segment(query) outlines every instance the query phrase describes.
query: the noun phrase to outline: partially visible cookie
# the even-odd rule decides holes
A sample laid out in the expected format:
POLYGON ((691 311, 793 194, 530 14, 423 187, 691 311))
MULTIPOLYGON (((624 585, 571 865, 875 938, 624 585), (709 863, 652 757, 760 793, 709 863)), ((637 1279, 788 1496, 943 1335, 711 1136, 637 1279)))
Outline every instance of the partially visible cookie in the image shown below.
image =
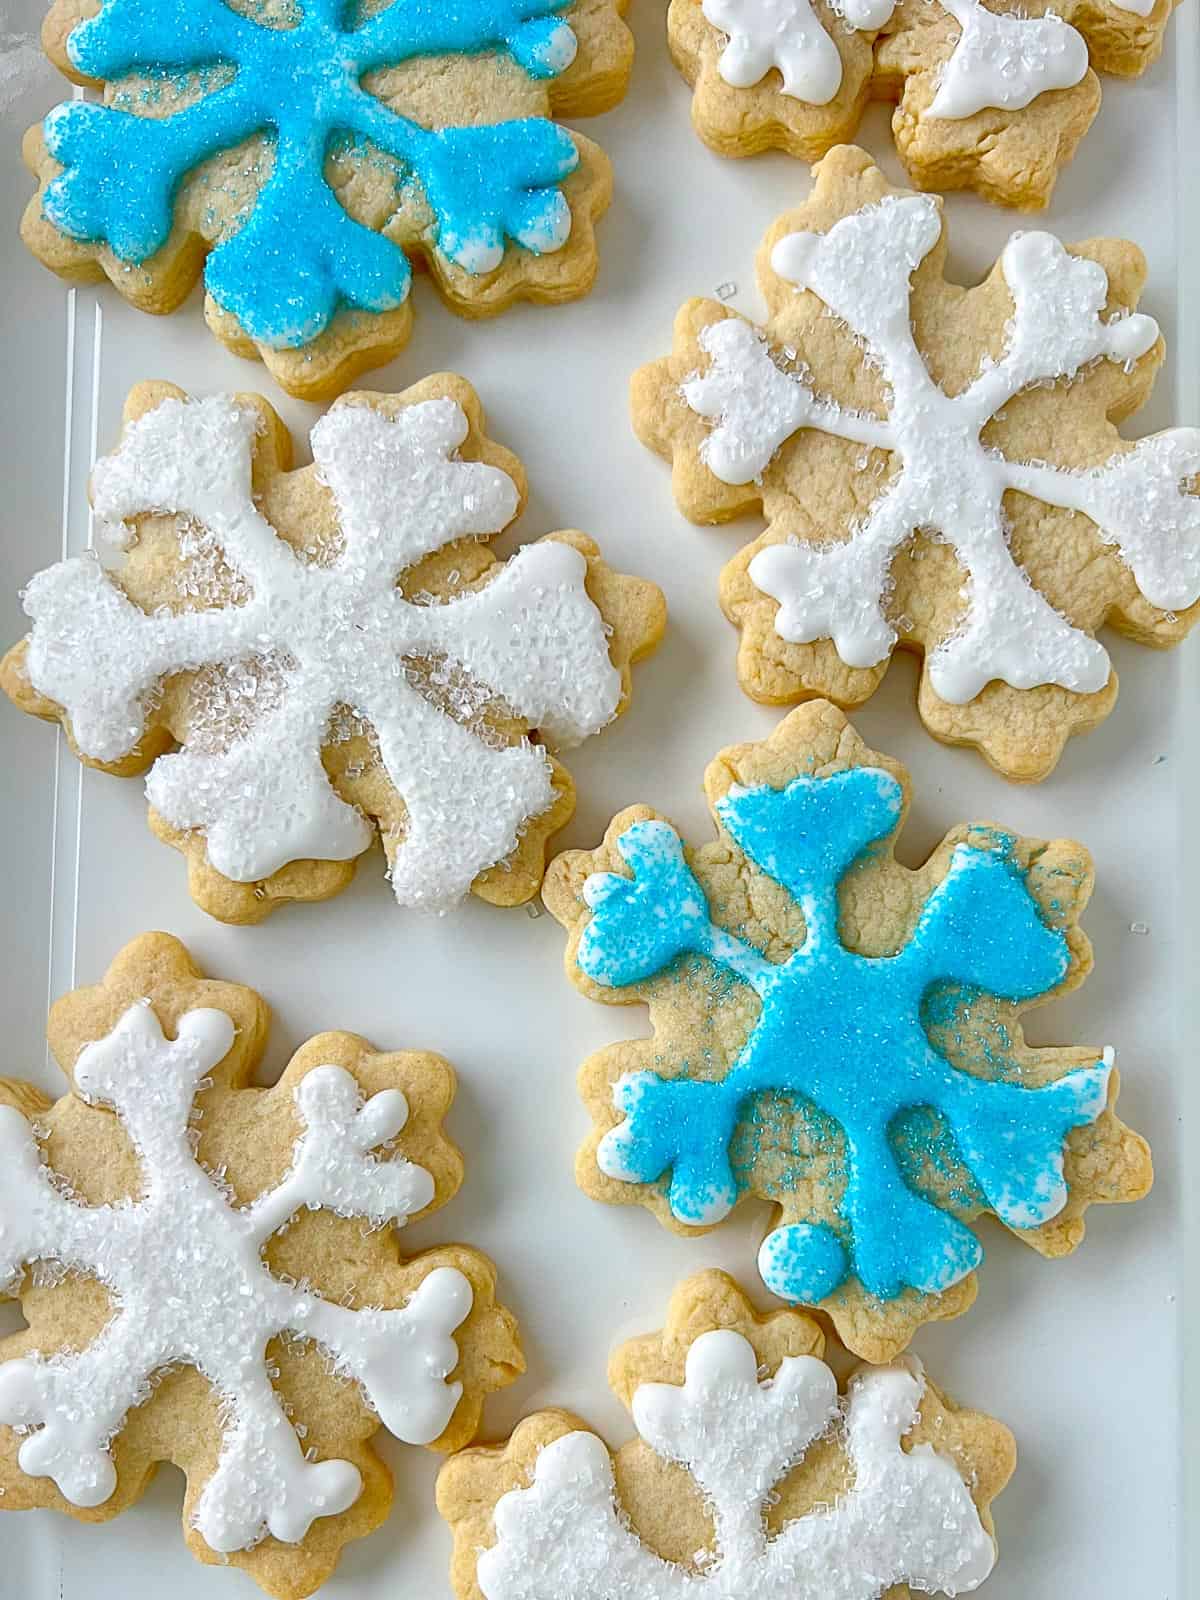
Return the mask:
POLYGON ((545 746, 564 748, 601 729, 628 704, 632 664, 654 649, 666 618, 657 587, 611 570, 590 538, 574 530, 551 535, 499 563, 487 543, 521 513, 526 484, 519 460, 487 438, 480 401, 465 380, 443 373, 397 395, 344 395, 312 429, 313 465, 292 471, 290 437, 272 407, 253 394, 193 400, 168 384, 140 384, 129 394, 121 443, 93 472, 92 495, 105 555, 69 559, 34 577, 24 596, 33 631, 0 666, 0 683, 20 708, 64 725, 81 760, 121 776, 146 772, 151 827, 187 857, 192 897, 221 921, 256 923, 284 902, 326 899, 351 881, 355 860, 380 835, 398 902, 444 910, 470 891, 499 906, 528 901, 541 883, 546 842, 574 810, 572 778, 545 746))
POLYGON ((445 1205, 462 1182, 462 1158, 440 1129, 454 1092, 453 1070, 438 1056, 416 1052, 381 1054, 352 1033, 324 1033, 301 1046, 274 1088, 249 1086, 266 1044, 267 1008, 251 989, 204 978, 178 940, 150 933, 123 949, 100 985, 71 993, 52 1009, 48 1039, 72 1087, 55 1103, 24 1083, 0 1079, 0 1293, 19 1297, 28 1328, 0 1341, 0 1511, 53 1507, 92 1524, 112 1519, 139 1499, 161 1461, 185 1472, 184 1538, 200 1561, 238 1565, 277 1600, 309 1596, 332 1571, 344 1544, 377 1528, 392 1503, 391 1475, 369 1442, 382 1425, 403 1440, 451 1452, 475 1436, 484 1395, 511 1382, 524 1368, 514 1319, 495 1299, 495 1268, 482 1253, 457 1244, 402 1258, 394 1230, 445 1205))
POLYGON ((204 273, 208 326, 235 354, 260 357, 285 391, 309 400, 331 398, 365 370, 389 361, 407 342, 411 326, 409 257, 428 270, 448 307, 467 317, 491 316, 522 300, 556 304, 588 292, 597 268, 594 224, 611 199, 611 167, 596 145, 551 119, 606 111, 623 96, 633 55, 621 0, 473 0, 468 4, 412 4, 407 0, 271 0, 252 6, 195 0, 183 11, 122 0, 55 0, 43 30, 46 52, 69 79, 102 91, 103 101, 65 101, 27 135, 24 154, 39 184, 21 225, 26 244, 41 261, 72 283, 108 280, 135 306, 158 314, 175 310, 204 273))
POLYGON ((1087 850, 1070 840, 1026 840, 984 822, 956 827, 918 870, 898 864, 893 853, 908 805, 908 776, 897 762, 868 749, 836 707, 817 700, 791 713, 766 741, 729 747, 711 762, 704 782, 719 838, 692 849, 657 811, 634 805, 614 818, 599 849, 567 852, 550 865, 542 898, 567 931, 566 973, 583 994, 607 1004, 647 1004, 653 1033, 609 1046, 582 1064, 579 1088, 595 1124, 575 1163, 579 1187, 600 1202, 643 1205, 671 1230, 691 1237, 717 1226, 745 1196, 767 1199, 775 1211, 757 1259, 764 1283, 784 1300, 820 1308, 848 1348, 869 1361, 891 1360, 926 1321, 956 1317, 971 1306, 984 1250, 973 1225, 991 1214, 1043 1257, 1062 1257, 1081 1244, 1088 1206, 1140 1199, 1153 1181, 1148 1147, 1115 1114, 1118 1081, 1111 1049, 1031 1047, 1021 1031, 1022 1011, 1079 986, 1091 968, 1091 948, 1078 923, 1094 882, 1087 850))
POLYGON ((916 1360, 856 1370, 840 1396, 817 1323, 794 1310, 760 1316, 731 1278, 711 1270, 688 1279, 675 1290, 663 1332, 634 1340, 615 1351, 608 1372, 613 1389, 632 1414, 638 1437, 612 1453, 584 1423, 564 1411, 543 1411, 525 1419, 505 1445, 475 1447, 448 1460, 438 1478, 438 1508, 455 1533, 451 1578, 458 1600, 681 1600, 686 1596, 744 1600, 783 1594, 834 1600, 908 1600, 914 1590, 955 1595, 974 1590, 992 1570, 996 1552, 991 1506, 1014 1470, 1015 1448, 1007 1428, 984 1414, 961 1409, 935 1389, 916 1360))
POLYGON ((874 693, 896 648, 923 658, 917 707, 928 731, 948 744, 972 746, 1009 779, 1035 782, 1051 772, 1069 736, 1097 725, 1114 706, 1118 681, 1097 635, 1108 624, 1140 643, 1163 649, 1183 639, 1200 615, 1200 428, 1180 427, 1129 442, 1117 426, 1146 403, 1165 351, 1155 320, 1135 310, 1146 272, 1141 252, 1126 240, 1096 239, 1067 249, 1049 232, 1014 233, 985 282, 967 289, 945 278, 947 231, 937 199, 894 190, 864 151, 844 146, 818 164, 812 195, 770 226, 758 256, 758 279, 769 313, 761 329, 715 301, 689 300, 678 313, 672 354, 637 371, 632 384, 633 424, 643 442, 672 463, 675 500, 693 522, 718 523, 761 508, 767 529, 725 567, 720 602, 741 633, 737 675, 752 698, 785 706, 819 694, 849 709, 874 693))
POLYGON ((1069 0, 1053 7, 1008 0, 670 0, 668 35, 672 56, 694 90, 692 120, 703 141, 723 155, 741 157, 778 147, 805 161, 815 161, 855 132, 870 98, 898 102, 891 121, 897 149, 913 181, 923 190, 971 189, 998 203, 1034 209, 1046 206, 1059 171, 1069 162, 1100 108, 1100 72, 1134 77, 1158 58, 1175 0, 1069 0))

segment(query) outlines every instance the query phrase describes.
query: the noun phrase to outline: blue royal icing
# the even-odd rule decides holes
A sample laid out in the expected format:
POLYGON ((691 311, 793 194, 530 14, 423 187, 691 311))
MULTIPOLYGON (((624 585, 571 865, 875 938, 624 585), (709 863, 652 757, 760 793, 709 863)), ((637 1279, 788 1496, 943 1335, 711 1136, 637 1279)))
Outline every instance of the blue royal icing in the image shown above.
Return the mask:
POLYGON ((1063 978, 1071 961, 1065 935, 1044 921, 1012 853, 1012 837, 996 833, 992 850, 959 845, 904 947, 889 957, 867 958, 845 947, 839 934, 837 884, 867 847, 895 830, 902 810, 902 787, 883 770, 858 768, 821 779, 799 776, 783 789, 734 787, 717 807, 720 823, 749 859, 790 893, 806 920, 806 941, 783 963, 774 963, 736 935, 716 926, 675 830, 658 820, 634 823, 616 842, 633 875, 594 874, 583 887, 593 914, 578 943, 578 965, 595 982, 617 989, 652 978, 686 955, 699 955, 755 991, 762 1003, 759 1019, 727 1075, 719 1081, 630 1073, 615 1085, 614 1102, 624 1118, 600 1143, 596 1159, 609 1176, 644 1185, 665 1179, 671 1212, 684 1224, 713 1224, 733 1207, 743 1186, 730 1155, 736 1132, 763 1093, 794 1095, 837 1124, 845 1138, 844 1181, 836 1227, 823 1222, 783 1225, 767 1235, 758 1262, 767 1287, 791 1302, 819 1303, 853 1275, 877 1299, 892 1300, 906 1288, 939 1294, 979 1265, 983 1251, 971 1230, 911 1184, 914 1142, 941 1161, 937 1129, 945 1128, 982 1201, 1014 1229, 1036 1228, 1064 1205, 1063 1142, 1070 1129, 1094 1121, 1106 1105, 1109 1066, 1105 1061, 1038 1088, 959 1071, 934 1045, 922 1020, 925 1001, 954 984, 960 1002, 986 993, 1014 1003, 1043 995, 1063 978))
POLYGON ((75 240, 106 243, 123 263, 143 263, 168 241, 177 185, 197 164, 258 134, 273 133, 273 165, 243 224, 210 252, 204 278, 210 294, 256 340, 275 348, 299 347, 317 337, 341 305, 377 313, 400 305, 408 293, 412 269, 400 247, 349 217, 324 179, 325 157, 338 142, 368 143, 398 162, 403 177, 417 177, 433 214, 441 253, 475 274, 497 267, 509 239, 538 254, 562 246, 572 218, 559 184, 577 166, 578 152, 568 132, 543 117, 429 131, 395 112, 360 86, 363 74, 423 55, 504 51, 528 76, 544 80, 564 70, 575 56, 575 36, 559 15, 573 0, 397 0, 356 27, 346 25, 349 0, 309 0, 295 27, 266 27, 213 0, 105 0, 98 15, 73 29, 66 49, 75 68, 89 77, 113 82, 133 73, 150 76, 147 98, 197 83, 210 91, 164 118, 82 101, 62 103, 45 119, 46 146, 65 170, 46 187, 42 212, 57 229, 75 240))

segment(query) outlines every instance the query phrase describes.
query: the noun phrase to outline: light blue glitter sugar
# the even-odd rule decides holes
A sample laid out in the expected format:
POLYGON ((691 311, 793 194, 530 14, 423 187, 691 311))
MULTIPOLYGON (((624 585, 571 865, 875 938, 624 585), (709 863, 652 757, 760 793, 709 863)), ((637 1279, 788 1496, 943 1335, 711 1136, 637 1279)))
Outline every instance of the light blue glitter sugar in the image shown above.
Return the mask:
POLYGON ((207 289, 253 338, 274 349, 311 343, 341 306, 379 313, 404 302, 412 273, 402 248, 348 216, 325 181, 324 162, 332 146, 366 142, 397 162, 402 180, 417 179, 432 211, 437 244, 447 258, 475 274, 499 266, 509 239, 537 254, 560 248, 572 221, 559 184, 577 166, 578 152, 568 133, 546 118, 530 117, 486 125, 428 130, 392 110, 361 87, 363 74, 425 55, 504 53, 532 79, 547 79, 563 71, 575 57, 575 36, 560 14, 572 0, 397 0, 355 27, 349 18, 350 0, 308 0, 294 27, 266 27, 217 0, 105 0, 98 15, 73 29, 66 48, 74 66, 88 77, 112 82, 137 73, 177 84, 199 71, 220 85, 166 117, 142 117, 120 107, 73 100, 54 109, 44 123, 48 151, 66 169, 46 187, 42 209, 47 220, 70 239, 107 244, 123 263, 143 264, 168 242, 178 184, 194 167, 256 135, 269 135, 273 148, 271 172, 237 231, 211 250, 204 275, 207 289))
POLYGON ((960 999, 987 995, 1014 1002, 1033 1000, 1062 981, 1070 960, 1065 934, 1045 923, 1005 835, 992 834, 993 849, 957 845, 945 877, 931 894, 907 943, 891 957, 865 958, 842 944, 838 925, 837 884, 867 848, 896 829, 903 804, 900 784, 883 770, 858 768, 821 779, 799 776, 782 789, 733 787, 716 808, 722 826, 755 866, 786 889, 804 914, 806 942, 779 965, 713 922, 705 892, 688 866, 678 834, 662 821, 637 822, 620 835, 617 848, 633 875, 594 874, 583 888, 593 913, 577 947, 579 968, 601 986, 620 988, 663 974, 681 957, 699 955, 754 990, 761 1000, 760 1018, 727 1075, 719 1081, 629 1073, 614 1086, 614 1102, 624 1119, 601 1140, 596 1160, 607 1175, 639 1185, 666 1181, 671 1212, 684 1224, 713 1224, 729 1212, 740 1192, 729 1148, 756 1095, 772 1092, 799 1095, 838 1125, 845 1139, 844 1183, 836 1222, 795 1222, 768 1233, 758 1260, 765 1283, 783 1299, 811 1304, 825 1299, 853 1275, 877 1299, 892 1300, 907 1288, 940 1294, 980 1264, 982 1249, 970 1228, 906 1182, 897 1133, 911 1146, 914 1110, 936 1113, 984 1203, 1013 1229, 1035 1228, 1058 1213, 1066 1201, 1062 1145, 1070 1129, 1093 1122, 1105 1107, 1110 1066, 1105 1060, 1041 1087, 972 1076, 937 1051, 922 1024, 922 1003, 937 986, 956 985, 960 999))

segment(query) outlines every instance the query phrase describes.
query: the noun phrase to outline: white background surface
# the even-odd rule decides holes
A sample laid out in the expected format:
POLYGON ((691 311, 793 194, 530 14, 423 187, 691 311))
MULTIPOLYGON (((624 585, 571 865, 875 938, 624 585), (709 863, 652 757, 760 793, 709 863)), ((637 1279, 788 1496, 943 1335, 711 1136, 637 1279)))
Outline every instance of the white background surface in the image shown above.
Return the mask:
MULTIPOLYGON (((644 1015, 589 1004, 563 978, 561 932, 552 919, 470 903, 442 922, 398 912, 373 852, 350 890, 328 904, 283 910, 257 929, 223 928, 191 904, 182 859, 147 833, 140 784, 82 771, 52 730, 3 706, 3 1072, 59 1089, 43 1038, 47 999, 94 980, 125 941, 152 927, 180 935, 207 972, 257 987, 276 1013, 267 1071, 273 1077, 302 1039, 324 1028, 352 1028, 384 1048, 433 1047, 456 1062, 461 1088, 448 1128, 467 1156, 467 1183, 452 1205, 404 1237, 407 1250, 463 1238, 491 1252, 524 1331, 530 1373, 487 1406, 491 1437, 543 1403, 571 1407, 617 1443, 630 1425, 603 1381, 611 1344, 660 1325, 672 1284, 701 1266, 722 1265, 758 1291, 753 1259, 767 1209, 750 1202, 719 1231, 695 1242, 673 1238, 642 1210, 597 1207, 574 1188, 571 1161, 588 1123, 573 1086, 577 1064, 597 1046, 644 1027, 644 1015)), ((1027 834, 1081 836, 1097 858, 1100 883, 1085 925, 1096 946, 1097 971, 1082 991, 1033 1017, 1035 1042, 1113 1041, 1125 1078, 1120 1110, 1154 1145, 1159 1181, 1146 1203, 1091 1211, 1088 1241, 1073 1259, 1049 1264, 988 1223, 979 1301, 965 1319, 923 1330, 914 1345, 944 1387, 1015 1429, 1021 1465, 996 1509, 1002 1555, 988 1600, 1180 1600, 1189 1592, 1181 1547, 1181 1280, 1189 1157, 1179 1131, 1194 1060, 1194 942, 1185 919, 1197 850, 1185 836, 1185 773, 1195 774, 1198 645, 1165 657, 1109 639, 1123 685, 1117 710, 1101 731, 1072 743, 1056 775, 1035 790, 1010 788, 971 753, 943 750, 921 731, 912 704, 916 669, 905 657, 855 723, 871 745, 904 759, 915 775, 915 807, 900 853, 913 864, 959 819, 990 819, 1027 834)), ((570 758, 582 801, 562 844, 594 844, 613 810, 639 799, 663 807, 695 841, 709 836, 700 783, 706 762, 724 743, 766 735, 776 715, 742 698, 733 678, 735 635, 715 606, 717 571, 759 525, 696 530, 674 510, 667 467, 636 444, 627 419, 626 382, 635 366, 668 350, 676 305, 732 281, 738 309, 758 313, 751 258, 765 226, 807 191, 807 170, 779 155, 733 164, 707 153, 689 129, 689 93, 666 57, 661 6, 640 0, 634 21, 639 51, 629 100, 611 115, 582 124, 614 159, 618 199, 600 228, 601 278, 589 300, 473 325, 453 318, 419 279, 415 338, 399 359, 363 384, 394 391, 441 367, 463 372, 481 391, 493 435, 524 458, 533 490, 519 537, 573 524, 595 535, 614 566, 655 578, 667 592, 672 621, 661 652, 638 671, 631 713, 570 758)), ((0 26, 3 530, 0 534, 0 643, 24 631, 16 592, 31 572, 87 542, 86 477, 94 451, 114 444, 124 392, 138 378, 166 377, 194 391, 262 388, 303 440, 318 411, 279 396, 261 368, 226 354, 204 330, 199 293, 172 319, 145 318, 107 291, 68 291, 21 250, 15 224, 31 187, 17 156, 19 133, 65 92, 31 47, 42 13, 36 0, 18 0, 0 26)), ((1045 223, 1067 240, 1113 232, 1138 240, 1151 258, 1144 307, 1163 323, 1170 356, 1152 403, 1127 432, 1200 421, 1196 252, 1194 162, 1200 139, 1196 0, 1173 23, 1165 60, 1138 83, 1107 82, 1100 119, 1060 185, 1045 223)), ((179 1538, 180 1477, 164 1468, 140 1507, 98 1530, 44 1513, 0 1519, 0 1596, 34 1600, 136 1600, 168 1590, 179 1600, 253 1599, 250 1579, 194 1564, 179 1538)), ((449 1536, 431 1504, 435 1457, 383 1444, 396 1473, 396 1507, 381 1532, 346 1549, 329 1600, 448 1597, 449 1536)), ((952 272, 974 282, 1019 219, 959 196, 950 200, 952 272)), ((902 177, 879 109, 859 136, 896 180, 902 177)))

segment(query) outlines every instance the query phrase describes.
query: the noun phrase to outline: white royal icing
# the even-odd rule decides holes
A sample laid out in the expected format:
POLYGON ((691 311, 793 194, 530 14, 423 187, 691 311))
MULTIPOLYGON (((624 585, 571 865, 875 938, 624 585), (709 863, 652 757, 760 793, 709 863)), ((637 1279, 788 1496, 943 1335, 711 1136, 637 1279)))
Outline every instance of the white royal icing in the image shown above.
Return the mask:
POLYGON ((611 1458, 598 1437, 586 1432, 566 1433, 539 1453, 530 1486, 504 1495, 494 1508, 495 1544, 478 1558, 477 1579, 486 1600, 642 1600, 747 1600, 786 1595, 789 1600, 874 1600, 894 1584, 906 1582, 923 1592, 964 1593, 978 1587, 994 1565, 994 1545, 955 1466, 926 1444, 904 1451, 900 1440, 914 1427, 925 1384, 916 1362, 860 1369, 842 1403, 830 1368, 812 1357, 786 1357, 774 1378, 758 1380, 755 1350, 740 1334, 724 1328, 699 1335, 688 1352, 684 1385, 644 1384, 635 1393, 632 1412, 639 1435, 659 1456, 686 1467, 710 1507, 716 1550, 695 1572, 683 1569, 648 1551, 617 1507, 611 1458), (839 1429, 853 1468, 853 1485, 830 1506, 819 1507, 768 1535, 763 1519, 775 1489, 813 1443, 833 1429, 839 1429))
POLYGON ((1075 377, 1096 359, 1132 363, 1153 348, 1159 327, 1141 313, 1103 320, 1108 276, 1098 263, 1070 256, 1056 238, 1044 232, 1015 233, 1002 253, 1003 272, 1015 305, 1001 359, 987 362, 964 392, 951 398, 932 379, 915 343, 909 315, 910 277, 940 237, 939 212, 931 197, 892 197, 841 220, 826 234, 795 233, 778 240, 771 263, 778 276, 814 293, 858 336, 889 387, 886 417, 851 412, 813 391, 804 372, 782 371, 752 326, 737 318, 714 323, 700 334, 710 365, 682 386, 688 405, 715 424, 700 453, 723 483, 748 483, 763 473, 781 444, 804 427, 894 454, 899 467, 845 543, 781 543, 761 550, 748 567, 754 585, 779 602, 775 631, 791 643, 830 638, 847 665, 868 669, 886 658, 898 636, 883 612, 893 555, 919 529, 952 544, 965 572, 963 616, 957 630, 930 653, 927 664, 933 690, 948 703, 965 704, 995 678, 1021 689, 1052 683, 1083 694, 1104 688, 1111 668, 1105 648, 1053 609, 1014 562, 1008 544, 1002 497, 1008 489, 1089 516, 1102 540, 1115 548, 1150 605, 1172 612, 1200 599, 1200 500, 1182 487, 1200 468, 1200 429, 1176 428, 1121 448, 1103 464, 1081 472, 1007 457, 980 442, 980 432, 1011 398, 1032 385, 1075 377))
POLYGON ((371 724, 386 771, 408 814, 391 877, 400 903, 444 907, 462 896, 478 873, 509 856, 525 823, 552 803, 551 768, 544 750, 527 742, 500 748, 452 717, 407 680, 407 659, 443 660, 451 696, 469 712, 490 695, 560 746, 594 733, 616 714, 620 693, 603 620, 585 591, 586 561, 571 546, 549 540, 521 549, 483 589, 447 603, 423 604, 396 589, 397 576, 420 558, 466 536, 488 537, 511 522, 520 501, 513 480, 493 466, 456 459, 468 422, 452 399, 425 400, 389 418, 364 405, 336 405, 311 431, 313 457, 338 509, 341 542, 330 562, 307 562, 279 537, 255 505, 251 487, 251 447, 257 419, 226 396, 197 401, 167 400, 128 428, 116 453, 98 463, 92 480, 96 515, 120 545, 123 521, 149 509, 181 513, 197 526, 189 536, 213 566, 220 557, 239 576, 241 604, 214 587, 207 609, 145 615, 92 557, 80 557, 48 568, 29 583, 24 606, 34 622, 27 660, 31 684, 66 709, 80 752, 103 762, 127 755, 144 733, 149 701, 165 677, 183 670, 220 668, 220 706, 237 711, 236 731, 227 738, 194 698, 184 749, 156 761, 146 782, 149 802, 176 829, 204 829, 211 865, 236 882, 254 881, 299 858, 348 859, 365 850, 373 835, 368 819, 333 792, 319 757, 335 708, 343 704, 371 724))
MULTIPOLYGON (((813 105, 826 105, 837 93, 843 77, 839 52, 807 0, 703 0, 702 9, 707 20, 729 37, 719 59, 719 73, 732 87, 753 87, 774 67, 782 74, 782 93, 813 105)), ((831 0, 833 7, 851 29, 876 31, 885 25, 891 16, 895 0, 831 0)))
MULTIPOLYGON (((939 0, 959 24, 960 36, 942 71, 936 96, 926 115, 952 120, 965 118, 986 107, 1014 110, 1026 107, 1041 93, 1078 84, 1089 69, 1088 47, 1080 33, 1053 13, 1041 16, 991 12, 980 0, 939 0)), ((729 37, 718 64, 721 77, 734 88, 756 85, 773 67, 781 71, 783 94, 814 105, 828 104, 842 85, 840 53, 807 0, 702 0, 706 20, 729 37)), ((831 0, 833 8, 851 30, 879 32, 891 18, 895 0, 831 0)), ((1150 9, 1145 0, 1135 0, 1126 9, 1150 9)))
POLYGON ((1088 45, 1078 31, 1053 13, 1035 17, 990 11, 980 0, 939 0, 943 6, 958 22, 962 33, 943 69, 936 94, 926 115, 952 120, 967 118, 986 107, 1017 111, 1027 106, 1042 93, 1078 85, 1089 69, 1088 45))
POLYGON ((265 1363, 267 1342, 283 1331, 320 1343, 338 1373, 357 1382, 386 1427, 409 1443, 428 1443, 443 1432, 463 1392, 445 1379, 459 1361, 453 1334, 473 1304, 469 1281, 452 1267, 433 1270, 402 1309, 350 1309, 274 1277, 261 1256, 268 1238, 305 1206, 397 1226, 431 1202, 435 1187, 428 1171, 397 1156, 382 1161, 370 1152, 402 1130, 409 1114, 404 1094, 389 1089, 364 1100, 352 1075, 329 1064, 306 1073, 294 1091, 303 1131, 295 1144, 291 1168, 278 1185, 242 1209, 196 1160, 190 1130, 193 1097, 234 1043, 235 1027, 226 1013, 205 1008, 186 1013, 169 1042, 149 1005, 133 1005, 107 1037, 84 1048, 74 1069, 77 1092, 91 1103, 114 1108, 140 1160, 144 1188, 137 1199, 89 1207, 72 1198, 43 1163, 33 1129, 15 1109, 0 1106, 0 1291, 15 1289, 27 1264, 43 1262, 96 1277, 112 1294, 113 1318, 87 1348, 0 1364, 0 1421, 26 1432, 17 1457, 23 1473, 52 1479, 71 1505, 95 1508, 109 1499, 117 1483, 109 1446, 131 1410, 151 1397, 155 1375, 174 1365, 193 1365, 209 1380, 219 1400, 222 1438, 219 1460, 196 1505, 195 1525, 210 1547, 223 1553, 248 1548, 268 1533, 287 1543, 302 1540, 314 1518, 341 1513, 359 1497, 359 1470, 347 1460, 310 1461, 271 1383, 265 1363))

